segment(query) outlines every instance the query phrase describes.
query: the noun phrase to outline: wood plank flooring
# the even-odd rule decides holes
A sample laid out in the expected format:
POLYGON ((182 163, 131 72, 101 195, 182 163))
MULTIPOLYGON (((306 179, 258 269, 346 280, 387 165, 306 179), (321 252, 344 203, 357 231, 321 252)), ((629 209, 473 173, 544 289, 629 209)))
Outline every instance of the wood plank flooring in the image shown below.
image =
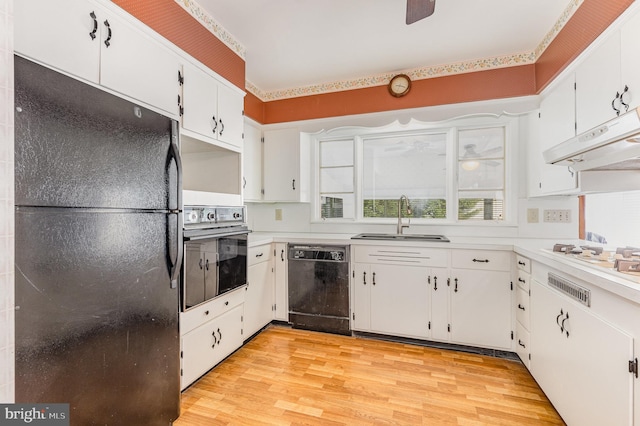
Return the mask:
POLYGON ((276 326, 271 326, 185 391, 182 397, 182 413, 174 426, 217 425, 462 425, 564 425, 561 419, 523 365, 517 361, 398 343, 305 331, 276 326))

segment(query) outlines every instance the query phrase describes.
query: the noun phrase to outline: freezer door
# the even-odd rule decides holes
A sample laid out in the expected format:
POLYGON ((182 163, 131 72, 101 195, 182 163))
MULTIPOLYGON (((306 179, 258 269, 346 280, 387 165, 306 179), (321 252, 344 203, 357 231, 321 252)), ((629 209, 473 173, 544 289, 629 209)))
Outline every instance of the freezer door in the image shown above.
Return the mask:
POLYGON ((179 367, 178 289, 170 286, 170 255, 167 243, 168 230, 174 229, 176 216, 159 213, 96 212, 91 210, 18 207, 16 211, 15 291, 16 377, 15 402, 69 403, 73 424, 168 424, 179 416, 180 392, 179 367))
POLYGON ((179 209, 179 180, 177 151, 172 144, 172 120, 152 111, 22 58, 15 56, 15 204, 25 206, 41 206, 152 209, 179 209))

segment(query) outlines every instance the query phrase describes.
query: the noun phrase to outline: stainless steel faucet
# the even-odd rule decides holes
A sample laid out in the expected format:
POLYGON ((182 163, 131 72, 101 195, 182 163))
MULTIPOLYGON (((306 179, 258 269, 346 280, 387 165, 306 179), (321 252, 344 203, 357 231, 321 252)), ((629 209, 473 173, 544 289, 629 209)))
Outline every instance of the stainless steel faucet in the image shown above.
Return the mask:
POLYGON ((405 200, 406 208, 407 215, 411 215, 412 211, 410 205, 410 201, 406 195, 401 195, 398 201, 398 215, 397 234, 400 235, 403 233, 403 229, 409 227, 410 221, 409 217, 409 224, 402 224, 402 203, 403 199, 405 200))

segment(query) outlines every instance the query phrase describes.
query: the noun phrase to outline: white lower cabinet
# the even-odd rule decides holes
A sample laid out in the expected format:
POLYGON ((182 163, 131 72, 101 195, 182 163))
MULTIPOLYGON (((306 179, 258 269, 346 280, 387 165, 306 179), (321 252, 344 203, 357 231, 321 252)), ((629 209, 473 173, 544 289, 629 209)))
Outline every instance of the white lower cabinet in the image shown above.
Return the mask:
POLYGON ((244 335, 247 339, 272 321, 273 317, 274 281, 273 259, 271 255, 272 251, 271 244, 267 244, 256 247, 250 247, 248 254, 248 283, 246 290, 244 308, 244 335))
POLYGON ((592 313, 589 308, 574 301, 547 285, 534 280, 531 285, 531 372, 538 383, 568 425, 633 425, 633 375, 628 372, 629 361, 633 359, 633 338, 592 313))
POLYGON ((428 304, 428 269, 423 267, 384 265, 357 264, 354 269, 357 282, 355 289, 357 293, 353 319, 356 328, 384 334, 414 337, 428 337, 428 323, 429 319, 428 304))
POLYGON ((280 321, 288 321, 288 294, 287 277, 288 273, 287 248, 287 243, 274 243, 274 260, 275 285, 274 298, 274 319, 280 321))
POLYGON ((181 346, 181 389, 184 389, 244 344, 243 331, 244 287, 221 296, 181 314, 180 318, 181 346))

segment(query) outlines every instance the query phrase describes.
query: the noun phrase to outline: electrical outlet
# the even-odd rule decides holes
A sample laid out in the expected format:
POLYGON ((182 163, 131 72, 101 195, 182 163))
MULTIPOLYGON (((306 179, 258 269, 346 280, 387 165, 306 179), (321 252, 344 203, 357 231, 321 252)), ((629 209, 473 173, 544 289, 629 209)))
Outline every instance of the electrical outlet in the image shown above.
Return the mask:
POLYGON ((283 218, 282 213, 282 209, 278 209, 280 208, 276 209, 275 210, 275 220, 278 221, 282 221, 283 218))
POLYGON ((571 223, 571 210, 544 210, 543 215, 544 213, 544 222, 555 223, 571 223))
POLYGON ((538 223, 539 221, 539 209, 537 208, 528 208, 527 211, 527 222, 530 223, 538 223))

